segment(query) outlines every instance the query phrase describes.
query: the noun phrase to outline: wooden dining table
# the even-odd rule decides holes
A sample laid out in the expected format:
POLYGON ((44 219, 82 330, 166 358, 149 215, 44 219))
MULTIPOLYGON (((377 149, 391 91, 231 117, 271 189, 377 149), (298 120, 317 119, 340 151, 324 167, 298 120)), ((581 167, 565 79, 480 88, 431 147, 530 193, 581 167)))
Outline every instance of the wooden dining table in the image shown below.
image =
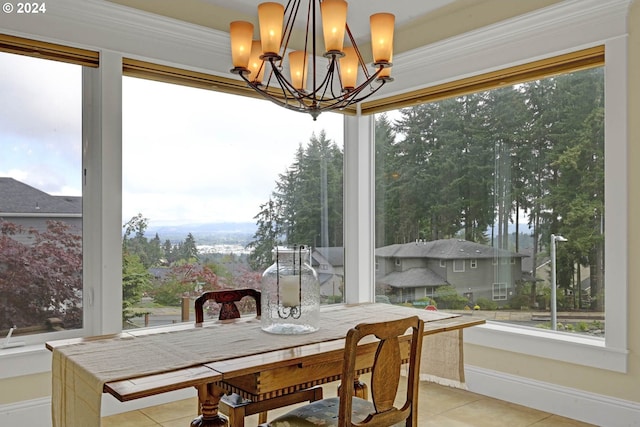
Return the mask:
MULTIPOLYGON (((387 304, 369 303, 352 305, 332 305, 321 308, 320 329, 310 334, 288 335, 269 334, 260 328, 260 320, 254 316, 226 321, 207 321, 201 324, 180 324, 140 330, 130 330, 114 335, 52 341, 45 345, 53 352, 52 371, 52 418, 54 427, 100 425, 101 393, 109 393, 122 402, 189 387, 198 387, 201 415, 197 423, 191 425, 226 426, 229 421, 218 413, 218 404, 223 394, 236 393, 255 402, 278 398, 286 405, 288 395, 295 391, 339 380, 343 358, 344 337, 349 329, 362 322, 382 321, 417 315, 425 321, 425 336, 447 332, 456 334, 456 341, 439 360, 423 362, 423 368, 428 369, 430 364, 437 371, 445 364, 453 362, 452 371, 462 370, 462 329, 481 324, 485 320, 438 311, 431 311, 387 304)), ((365 373, 370 365, 366 356, 358 367, 359 372, 365 373)), ((235 420, 231 427, 243 426, 243 421, 235 420)))

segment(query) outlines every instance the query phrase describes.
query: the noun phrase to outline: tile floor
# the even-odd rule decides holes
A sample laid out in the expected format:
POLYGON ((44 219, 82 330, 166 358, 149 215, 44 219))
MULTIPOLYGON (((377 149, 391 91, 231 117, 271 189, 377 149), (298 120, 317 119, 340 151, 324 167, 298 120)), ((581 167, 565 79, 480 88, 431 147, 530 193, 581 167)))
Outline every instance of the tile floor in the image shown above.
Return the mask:
MULTIPOLYGON (((463 390, 422 382, 420 392, 421 405, 418 421, 420 427, 588 427, 593 425, 494 399, 463 390)), ((102 427, 146 427, 150 426, 177 427, 188 427, 196 412, 197 399, 194 398, 102 418, 102 427)), ((335 396, 337 383, 325 385, 324 396, 335 396)), ((247 427, 257 426, 257 414, 247 418, 245 422, 247 427)), ((292 408, 271 412, 269 418, 292 408)))

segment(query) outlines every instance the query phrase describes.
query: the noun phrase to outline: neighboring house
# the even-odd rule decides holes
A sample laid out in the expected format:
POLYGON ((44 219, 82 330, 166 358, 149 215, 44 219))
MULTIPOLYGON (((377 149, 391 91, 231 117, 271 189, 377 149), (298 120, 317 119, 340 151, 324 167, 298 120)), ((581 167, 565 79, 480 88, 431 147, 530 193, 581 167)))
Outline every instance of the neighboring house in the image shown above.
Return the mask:
POLYGON ((321 297, 325 297, 338 296, 341 302, 343 293, 344 273, 344 247, 320 247, 313 250, 312 257, 312 267, 316 270, 320 284, 320 291, 321 297))
MULTIPOLYGON (((47 221, 51 220, 62 221, 70 225, 73 233, 82 234, 82 198, 73 196, 54 196, 12 178, 0 177, 0 220, 23 226, 27 229, 32 228, 40 232, 46 231, 47 221)), ((19 241, 28 242, 30 237, 26 234, 12 236, 19 241)))
MULTIPOLYGON (((531 282, 535 279, 537 286, 537 292, 538 296, 542 296, 544 292, 543 289, 548 289, 551 285, 551 260, 548 254, 538 252, 536 262, 535 275, 533 272, 533 263, 532 248, 526 248, 519 251, 528 256, 522 260, 523 278, 524 281, 531 282)), ((575 284, 580 280, 580 286, 583 306, 590 304, 590 297, 591 269, 589 265, 575 265, 573 281, 569 284, 560 282, 556 283, 558 287, 564 290, 565 295, 569 296, 573 295, 575 289, 577 288, 575 284)))
POLYGON ((389 286, 391 290, 390 297, 393 302, 410 302, 434 295, 438 287, 448 285, 455 287, 459 294, 466 296, 471 302, 484 297, 501 305, 507 302, 513 296, 515 284, 522 279, 522 259, 528 255, 499 249, 460 239, 445 239, 433 241, 419 241, 403 244, 398 244, 377 248, 375 252, 376 262, 376 285, 389 286))

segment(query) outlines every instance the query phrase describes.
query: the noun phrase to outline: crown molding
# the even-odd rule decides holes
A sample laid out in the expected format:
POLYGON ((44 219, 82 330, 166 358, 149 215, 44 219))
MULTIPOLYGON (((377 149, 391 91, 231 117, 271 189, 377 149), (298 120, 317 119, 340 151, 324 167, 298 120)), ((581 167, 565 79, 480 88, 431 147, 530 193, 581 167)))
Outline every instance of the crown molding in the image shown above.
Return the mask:
MULTIPOLYGON (((607 39, 625 35, 628 9, 633 0, 568 0, 525 15, 507 20, 426 46, 396 55, 393 68, 394 84, 385 85, 371 100, 378 99, 517 64, 603 43, 607 39)), ((119 53, 123 56, 236 79, 230 72, 229 35, 225 32, 153 14, 102 0, 56 0, 55 4, 48 6, 46 14, 27 16, 17 19, 6 14, 0 14, 0 31, 16 35, 101 51, 107 50, 119 53)))
POLYGON ((118 52, 123 56, 191 69, 229 77, 229 35, 224 32, 146 12, 102 0, 58 0, 48 7, 46 14, 29 16, 25 16, 21 19, 12 19, 6 14, 0 14, 0 31, 13 35, 93 50, 118 52))
POLYGON ((607 40, 626 35, 628 9, 633 0, 568 0, 527 14, 397 55, 394 59, 393 76, 395 80, 393 85, 388 85, 371 99, 378 99, 503 68, 602 44, 607 40))

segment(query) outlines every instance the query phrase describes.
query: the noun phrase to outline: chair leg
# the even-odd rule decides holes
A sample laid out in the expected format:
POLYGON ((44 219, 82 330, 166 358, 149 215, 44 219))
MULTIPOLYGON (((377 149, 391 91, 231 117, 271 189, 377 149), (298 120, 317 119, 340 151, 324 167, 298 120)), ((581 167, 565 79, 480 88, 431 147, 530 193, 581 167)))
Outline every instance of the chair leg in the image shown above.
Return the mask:
POLYGON ((227 415, 229 423, 228 427, 244 427, 244 418, 258 413, 259 425, 266 424, 267 420, 268 411, 272 409, 280 408, 305 401, 312 402, 323 398, 322 387, 314 387, 314 388, 303 390, 293 393, 261 401, 245 401, 243 402, 224 399, 220 399, 219 406, 220 411, 227 415))

